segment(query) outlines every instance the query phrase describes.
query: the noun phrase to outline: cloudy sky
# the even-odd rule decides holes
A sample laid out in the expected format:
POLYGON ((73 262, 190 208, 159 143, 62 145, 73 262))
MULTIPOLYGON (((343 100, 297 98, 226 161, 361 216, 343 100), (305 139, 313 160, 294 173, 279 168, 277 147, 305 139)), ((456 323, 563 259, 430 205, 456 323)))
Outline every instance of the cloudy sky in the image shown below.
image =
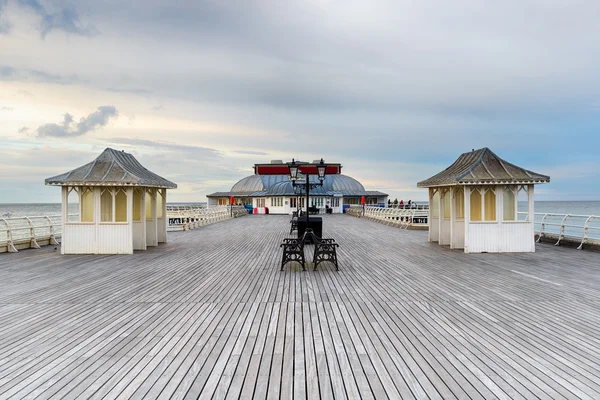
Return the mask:
POLYGON ((596 0, 414 1, 247 0, 201 1, 116 0, 88 1, 0 0, 0 202, 60 202, 59 190, 43 186, 44 178, 62 173, 92 160, 107 146, 132 152, 150 169, 180 185, 170 196, 172 201, 205 201, 205 194, 230 188, 236 181, 252 173, 252 164, 277 159, 319 159, 342 163, 345 173, 360 180, 368 189, 384 191, 400 199, 425 199, 425 193, 415 184, 449 165, 460 153, 487 146, 506 160, 552 177, 552 183, 538 188, 541 200, 600 200, 600 2, 596 0))

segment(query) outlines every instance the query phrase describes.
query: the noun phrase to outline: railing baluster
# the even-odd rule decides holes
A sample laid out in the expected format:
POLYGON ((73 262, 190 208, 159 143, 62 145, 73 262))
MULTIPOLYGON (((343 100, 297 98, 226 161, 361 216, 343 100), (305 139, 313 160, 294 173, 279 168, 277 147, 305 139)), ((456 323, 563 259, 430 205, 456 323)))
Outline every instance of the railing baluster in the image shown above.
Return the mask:
MULTIPOLYGON (((540 225, 540 230, 537 241, 535 241, 539 243, 545 233, 545 226, 546 218, 547 218, 549 214, 547 212, 542 219, 540 225)), ((535 214, 534 216, 534 222, 535 220, 535 214)), ((535 225, 535 222, 534 223, 535 225)))
POLYGON ((561 223, 561 227, 559 236, 558 240, 555 244, 555 246, 556 246, 560 245, 560 241, 564 238, 565 232, 565 228, 566 222, 570 215, 571 214, 566 214, 563 219, 561 223))
POLYGON ((589 231, 589 226, 590 222, 596 218, 596 216, 592 216, 588 217, 584 225, 584 227, 582 239, 580 246, 576 249, 580 250, 583 249, 583 246, 588 239, 589 231))

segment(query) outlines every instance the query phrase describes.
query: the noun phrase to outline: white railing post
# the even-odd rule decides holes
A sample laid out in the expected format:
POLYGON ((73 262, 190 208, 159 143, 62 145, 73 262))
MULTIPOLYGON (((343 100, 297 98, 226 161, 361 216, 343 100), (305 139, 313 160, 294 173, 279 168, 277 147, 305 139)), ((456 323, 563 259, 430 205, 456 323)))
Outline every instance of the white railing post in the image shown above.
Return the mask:
MULTIPOLYGON (((51 217, 45 216, 46 220, 47 219, 49 226, 50 235, 49 242, 50 245, 57 245, 59 244, 55 236, 54 224, 50 218, 51 217)), ((68 215, 67 218, 68 220, 68 215)))
POLYGON ((11 227, 7 220, 3 218, 2 219, 6 226, 7 242, 7 251, 10 252, 18 252, 18 251, 14 245, 13 240, 11 227))
MULTIPOLYGON (((539 238, 535 241, 539 243, 541 239, 545 233, 545 228, 546 220, 549 214, 547 212, 542 219, 540 223, 540 231, 538 237, 539 238)), ((535 215, 533 215, 533 222, 535 226, 535 215)))
POLYGON ((561 223, 561 227, 559 236, 558 240, 555 244, 555 246, 557 246, 559 245, 561 240, 564 238, 565 234, 565 228, 566 222, 570 215, 571 214, 566 214, 563 219, 561 223))
POLYGON ((582 239, 581 243, 577 249, 579 250, 583 249, 583 245, 585 244, 588 239, 589 233, 589 226, 590 222, 596 218, 596 216, 589 216, 584 224, 584 227, 582 239))
POLYGON ((28 222, 30 234, 30 238, 29 239, 30 243, 30 247, 37 248, 37 249, 41 248, 37 242, 36 240, 35 229, 33 224, 30 218, 29 217, 25 217, 27 222, 28 222))

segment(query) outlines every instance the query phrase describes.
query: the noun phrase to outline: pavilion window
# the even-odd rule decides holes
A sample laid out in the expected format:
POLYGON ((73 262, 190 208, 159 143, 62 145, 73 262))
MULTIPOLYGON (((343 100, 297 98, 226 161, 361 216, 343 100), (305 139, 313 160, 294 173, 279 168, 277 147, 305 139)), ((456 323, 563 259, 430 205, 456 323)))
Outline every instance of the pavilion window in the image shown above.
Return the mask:
POLYGON ((430 213, 432 218, 439 218, 439 210, 440 194, 438 189, 434 189, 433 194, 431 197, 430 213))
POLYGON ((295 197, 291 197, 290 200, 290 207, 292 208, 296 208, 297 206, 297 199, 295 197))
POLYGON ((152 220, 153 218, 152 205, 152 199, 153 195, 152 191, 148 190, 146 194, 145 199, 146 216, 146 220, 152 220))
POLYGON ((455 188, 454 197, 455 217, 457 220, 460 219, 464 219, 464 213, 465 209, 464 200, 464 188, 460 187, 456 189, 455 188))
POLYGON ((67 222, 80 222, 80 192, 79 188, 75 187, 68 187, 67 190, 67 219, 66 217, 67 222))
POLYGON ((101 189, 100 207, 101 205, 101 222, 113 222, 113 195, 111 190, 107 188, 101 189))
POLYGON ((136 188, 133 192, 133 221, 136 222, 140 222, 141 220, 142 198, 142 193, 140 189, 136 188))
POLYGON ((515 195, 511 187, 505 187, 503 194, 503 221, 513 221, 517 220, 516 215, 516 202, 515 195))
POLYGON ((86 187, 81 189, 81 200, 80 204, 81 208, 81 222, 94 222, 94 192, 92 188, 86 187))
POLYGON ((476 188, 472 188, 470 196, 470 220, 475 222, 482 221, 482 197, 480 191, 476 188))
POLYGON ((222 206, 224 205, 228 205, 228 199, 226 198, 219 198, 218 201, 218 205, 222 206))
POLYGON ((528 188, 525 184, 518 187, 517 195, 517 199, 518 211, 525 213, 518 217, 524 221, 530 221, 529 212, 530 214, 529 205, 529 197, 528 188))
POLYGON ((115 222, 127 222, 127 195, 124 189, 120 189, 116 192, 115 199, 115 222))
POLYGON ((451 217, 451 195, 450 190, 443 192, 444 213, 444 219, 450 219, 451 217))
POLYGON ((485 193, 484 197, 484 201, 485 221, 496 221, 496 197, 494 189, 490 187, 485 193))
POLYGON ((157 190, 156 200, 157 212, 157 216, 158 220, 163 218, 163 214, 164 200, 161 190, 157 190))

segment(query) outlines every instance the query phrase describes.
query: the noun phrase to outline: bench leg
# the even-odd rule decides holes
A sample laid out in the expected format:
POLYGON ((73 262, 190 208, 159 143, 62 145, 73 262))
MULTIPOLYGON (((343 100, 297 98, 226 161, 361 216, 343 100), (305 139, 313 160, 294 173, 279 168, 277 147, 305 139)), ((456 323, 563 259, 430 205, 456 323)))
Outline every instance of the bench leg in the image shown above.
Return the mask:
POLYGON ((289 262, 299 262, 302 266, 302 270, 306 272, 305 262, 305 258, 303 253, 299 254, 297 258, 294 258, 286 257, 286 252, 284 251, 282 258, 281 267, 280 271, 283 271, 285 264, 289 262))
POLYGON ((314 262, 314 269, 316 272, 318 264, 322 263, 323 262, 328 261, 332 262, 335 266, 336 267, 336 271, 339 271, 338 263, 337 258, 337 254, 335 250, 333 252, 329 252, 321 254, 315 250, 313 258, 314 262), (328 255, 328 257, 324 257, 321 255, 328 255))

